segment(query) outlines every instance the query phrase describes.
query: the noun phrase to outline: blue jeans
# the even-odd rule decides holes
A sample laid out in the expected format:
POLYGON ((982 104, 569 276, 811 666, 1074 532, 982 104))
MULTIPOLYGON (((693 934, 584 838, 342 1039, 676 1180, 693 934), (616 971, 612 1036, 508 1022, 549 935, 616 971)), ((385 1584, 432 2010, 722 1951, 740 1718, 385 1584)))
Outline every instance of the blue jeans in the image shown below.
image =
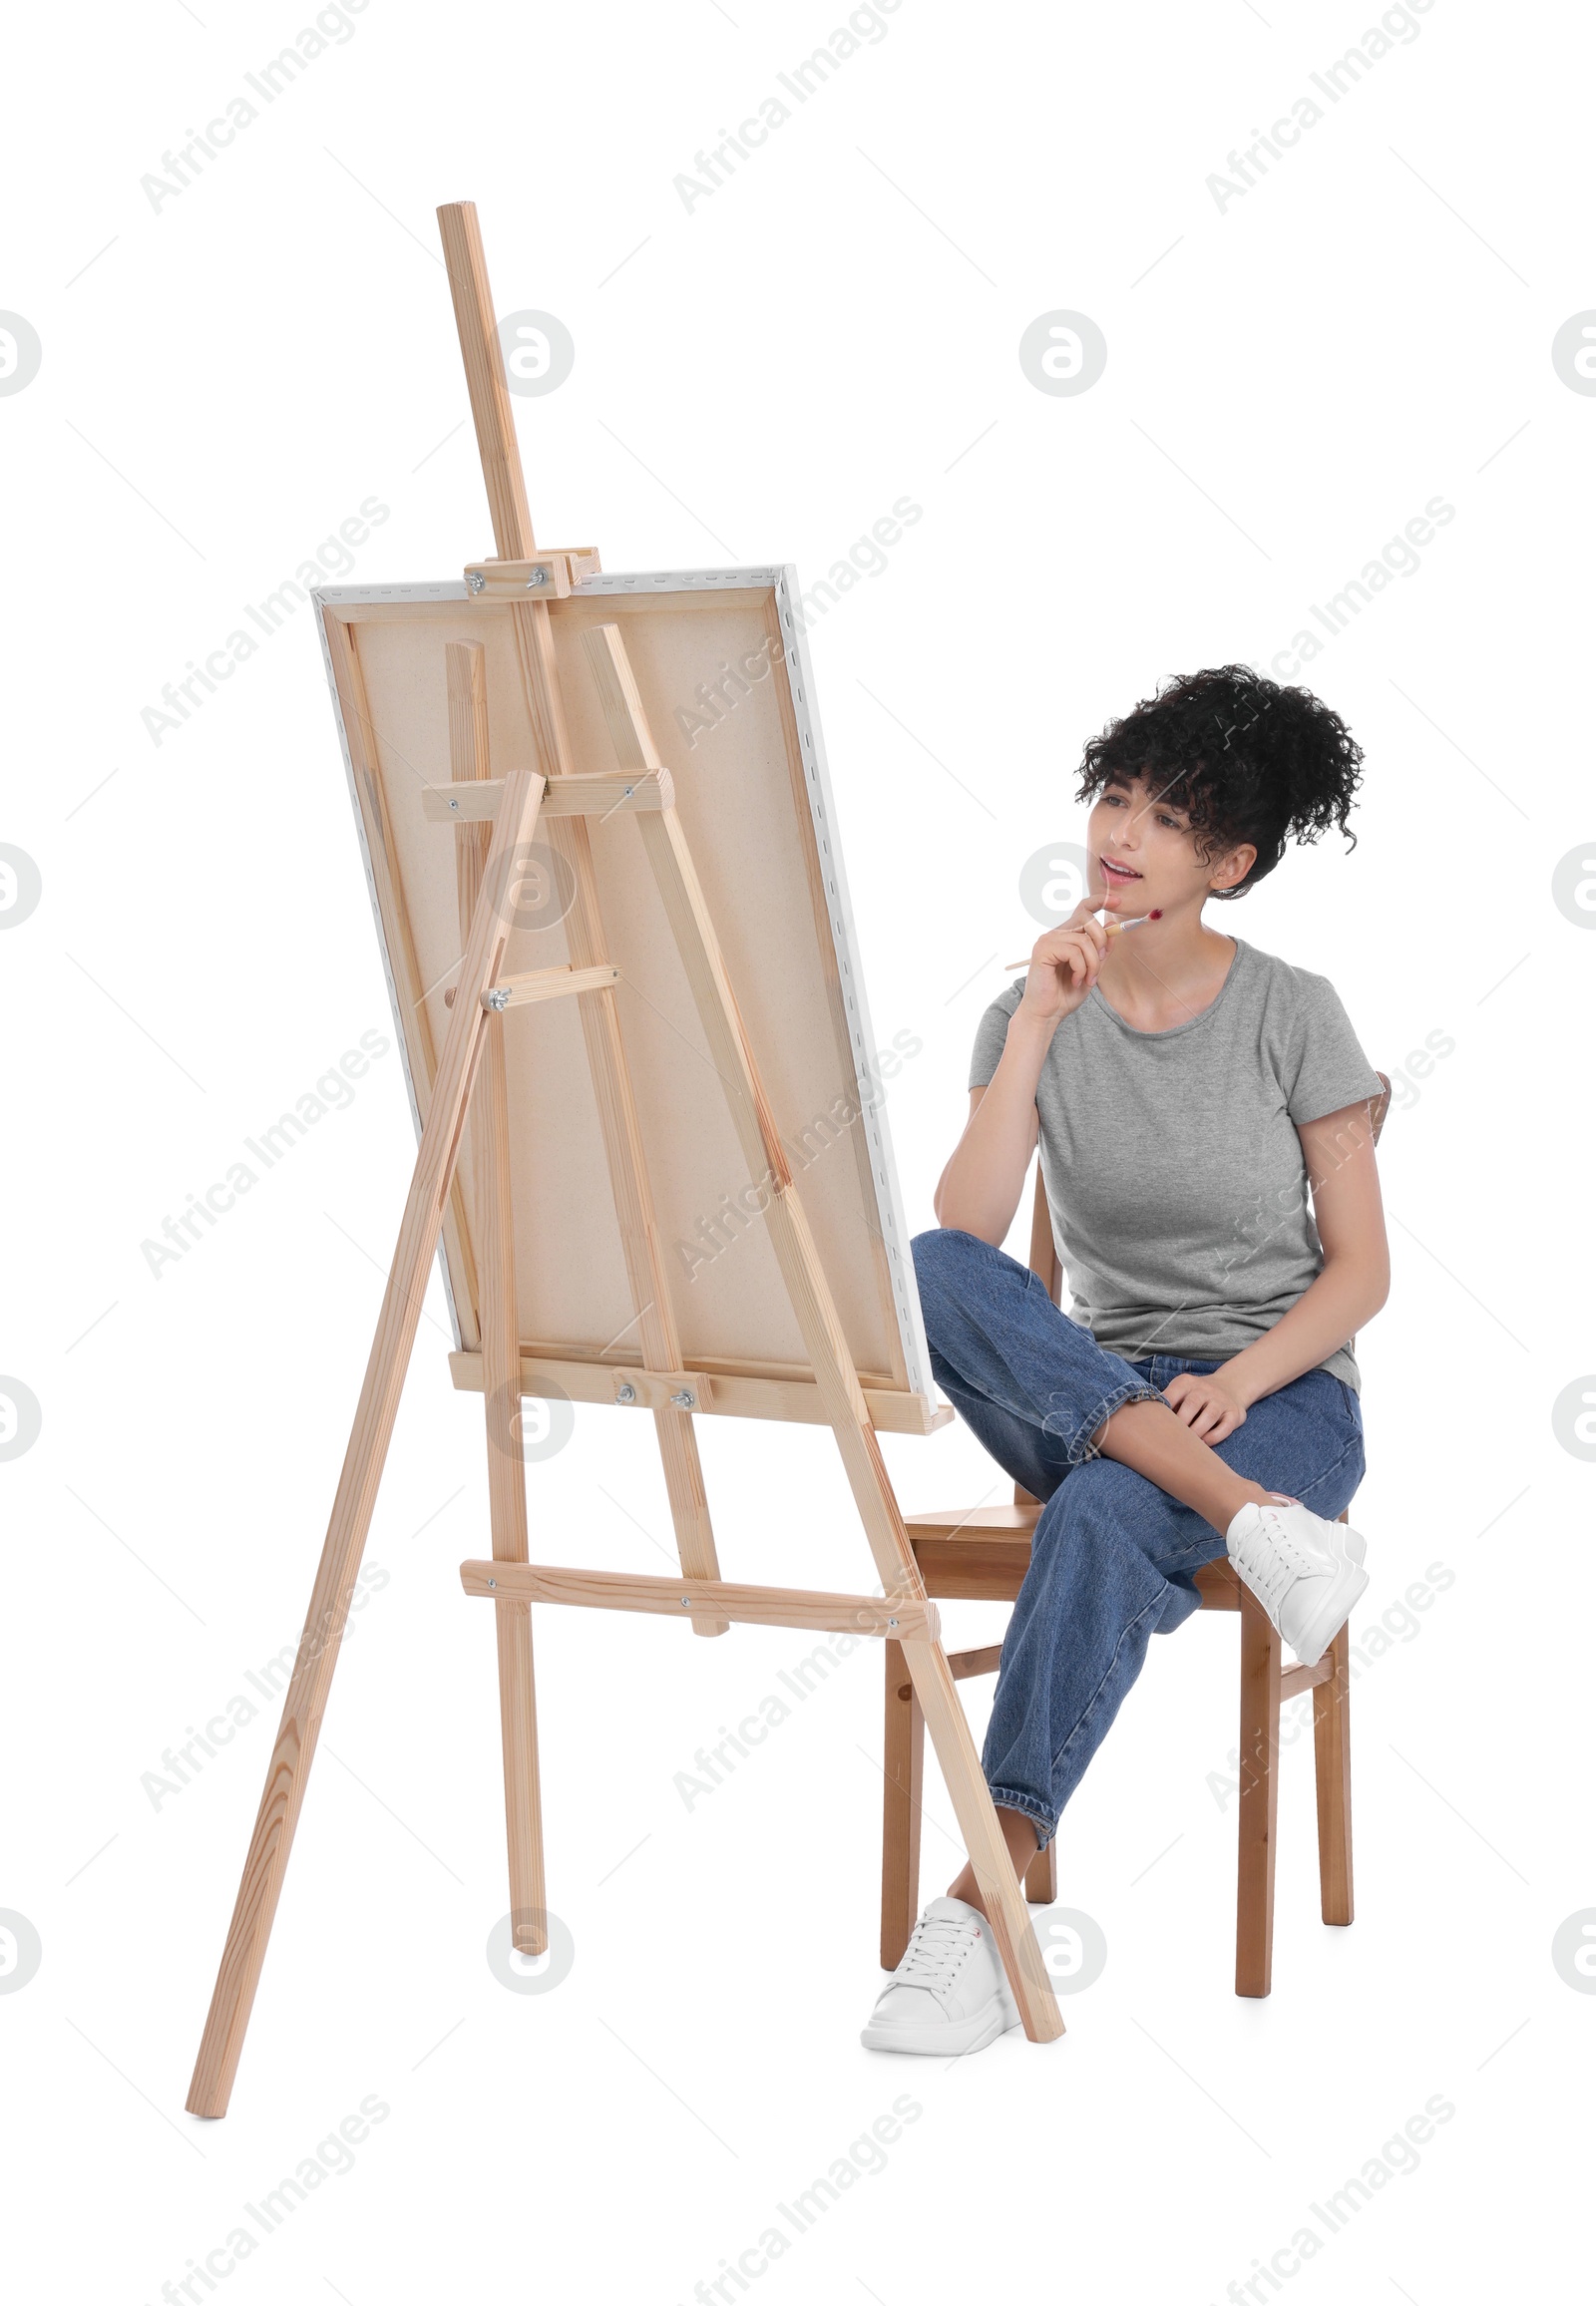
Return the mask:
MULTIPOLYGON (((1030 1563, 1005 1636, 982 1764, 995 1801, 1030 1817, 1042 1847, 1142 1666, 1151 1633, 1170 1633, 1201 1605, 1192 1572, 1226 1552, 1224 1539, 1204 1519, 1131 1468, 1094 1452, 1090 1439, 1111 1412, 1131 1400, 1156 1399, 1177 1371, 1211 1372, 1223 1362, 1158 1355, 1131 1361, 1098 1346, 1088 1330, 1061 1312, 1031 1270, 969 1232, 938 1227, 911 1241, 935 1378, 989 1453, 1041 1504, 1030 1563)), ((1244 1424, 1213 1446, 1231 1469, 1332 1519, 1350 1503, 1366 1468, 1359 1397, 1345 1381, 1317 1367, 1251 1405, 1244 1424)))

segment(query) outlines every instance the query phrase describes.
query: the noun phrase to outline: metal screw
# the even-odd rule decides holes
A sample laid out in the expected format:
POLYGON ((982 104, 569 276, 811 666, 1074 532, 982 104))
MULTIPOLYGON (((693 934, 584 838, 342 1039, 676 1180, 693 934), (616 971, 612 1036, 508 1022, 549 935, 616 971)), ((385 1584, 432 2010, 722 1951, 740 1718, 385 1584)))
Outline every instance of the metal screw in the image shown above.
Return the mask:
POLYGON ((465 579, 468 589, 473 594, 478 594, 484 589, 486 580, 482 575, 474 572, 467 572, 465 579))
POLYGON ((618 1403, 629 1404, 637 1398, 635 1387, 629 1381, 621 1384, 616 1390, 615 1399, 618 1403))
POLYGON ((507 1009, 510 1001, 510 994, 507 988, 495 987, 489 990, 486 996, 486 1004, 492 1011, 501 1012, 507 1009))
POLYGON ((487 1582, 489 1590, 495 1590, 497 1581, 491 1577, 487 1582))
POLYGON ((899 1623, 898 1619, 894 1618, 890 1618, 887 1622, 889 1630, 897 1630, 899 1623))
POLYGON ((687 1596, 681 1596, 681 1606, 685 1609, 690 1608, 690 1598, 687 1596))
POLYGON ((671 1399, 672 1404, 685 1409, 695 1406, 695 1397, 692 1392, 686 1389, 682 1389, 672 1394, 671 1399))
POLYGON ((547 580, 547 572, 541 567, 537 567, 527 580, 527 588, 534 589, 543 586, 547 580))

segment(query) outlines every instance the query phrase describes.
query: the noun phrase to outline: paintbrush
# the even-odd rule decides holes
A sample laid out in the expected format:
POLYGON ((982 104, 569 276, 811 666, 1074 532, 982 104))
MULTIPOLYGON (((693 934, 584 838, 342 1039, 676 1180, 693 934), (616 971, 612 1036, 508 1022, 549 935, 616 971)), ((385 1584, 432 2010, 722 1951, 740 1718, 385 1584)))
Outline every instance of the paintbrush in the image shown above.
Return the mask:
MULTIPOLYGON (((1111 919, 1101 925, 1108 936, 1131 929, 1162 917, 1162 909, 1155 908, 1146 915, 1126 920, 1111 919)), ((1029 968, 1029 956, 1023 959, 1003 965, 1007 968, 1029 968)))

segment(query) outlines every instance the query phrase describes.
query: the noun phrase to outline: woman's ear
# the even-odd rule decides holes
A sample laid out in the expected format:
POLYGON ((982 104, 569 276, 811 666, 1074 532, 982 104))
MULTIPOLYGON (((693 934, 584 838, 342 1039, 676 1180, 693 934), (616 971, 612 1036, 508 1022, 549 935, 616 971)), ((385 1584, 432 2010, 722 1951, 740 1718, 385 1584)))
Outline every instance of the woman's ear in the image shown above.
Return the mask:
POLYGON ((1210 886, 1212 893, 1233 887, 1245 878, 1257 859, 1258 851, 1254 845, 1242 844, 1228 854, 1211 877, 1210 886))

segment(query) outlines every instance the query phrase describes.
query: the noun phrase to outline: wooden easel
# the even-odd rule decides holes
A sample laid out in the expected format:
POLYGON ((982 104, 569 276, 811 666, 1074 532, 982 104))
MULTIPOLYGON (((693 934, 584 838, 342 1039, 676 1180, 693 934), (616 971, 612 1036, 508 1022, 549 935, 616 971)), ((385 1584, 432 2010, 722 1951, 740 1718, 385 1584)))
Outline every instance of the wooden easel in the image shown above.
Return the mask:
POLYGON ((547 1948, 530 1606, 535 1600, 688 1617, 697 1636, 722 1635, 733 1621, 874 1634, 901 1646, 1029 2039, 1045 2042, 1064 2031, 939 1634, 878 1442, 870 1408, 765 1093, 617 623, 595 625, 583 638, 618 767, 579 769, 569 737, 545 589, 564 594, 594 557, 536 550, 474 206, 461 202, 437 211, 499 557, 467 574, 512 598, 515 638, 542 771, 491 771, 482 650, 465 641, 447 646, 451 785, 428 797, 428 814, 454 822, 463 955, 423 1125, 419 1153, 314 1586, 187 2103, 200 2116, 226 2113, 438 1241, 448 1215, 469 1107, 478 1158, 477 1250, 493 1558, 462 1564, 464 1591, 495 1603, 513 1940, 528 1955, 547 1948), (865 1529, 884 1597, 738 1584, 720 1579, 692 1419, 703 1377, 684 1368, 649 1183, 648 1156, 622 1044, 589 823, 619 811, 634 816, 751 1176, 774 1180, 764 1221, 865 1529), (636 1382, 654 1417, 681 1565, 678 1579, 531 1565, 519 1419, 524 1375, 517 1317, 504 1016, 513 1006, 576 996, 642 1347, 636 1382), (566 922, 571 965, 507 977, 501 971, 526 848, 536 834, 571 866, 577 891, 566 922))

